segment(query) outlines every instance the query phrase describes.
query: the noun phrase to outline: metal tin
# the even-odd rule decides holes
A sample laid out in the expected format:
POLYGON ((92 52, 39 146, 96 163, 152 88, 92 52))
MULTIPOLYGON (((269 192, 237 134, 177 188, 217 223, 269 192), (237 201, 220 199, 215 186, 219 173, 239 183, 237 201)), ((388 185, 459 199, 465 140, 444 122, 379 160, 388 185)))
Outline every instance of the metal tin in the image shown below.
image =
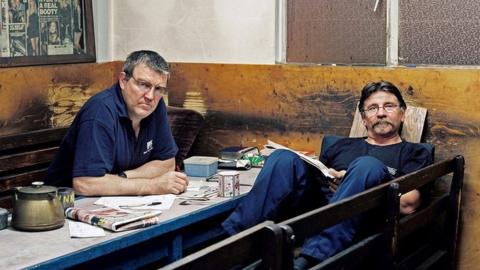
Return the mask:
POLYGON ((185 169, 185 173, 189 176, 196 177, 208 177, 217 173, 218 163, 218 157, 198 156, 193 156, 183 161, 185 169))
POLYGON ((72 188, 66 187, 59 187, 58 190, 59 199, 61 204, 62 204, 63 210, 65 213, 65 210, 69 208, 74 207, 74 203, 75 199, 74 191, 72 188))
POLYGON ((240 195, 240 185, 239 172, 235 171, 223 171, 218 173, 218 184, 219 182, 218 196, 223 197, 234 197, 240 195))

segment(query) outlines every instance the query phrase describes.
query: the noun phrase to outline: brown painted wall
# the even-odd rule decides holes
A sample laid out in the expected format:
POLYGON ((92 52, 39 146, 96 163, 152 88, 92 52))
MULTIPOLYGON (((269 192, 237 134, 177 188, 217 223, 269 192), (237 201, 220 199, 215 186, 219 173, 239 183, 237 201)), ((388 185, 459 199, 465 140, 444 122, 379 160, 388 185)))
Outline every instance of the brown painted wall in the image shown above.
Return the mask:
POLYGON ((479 126, 480 114, 477 110, 480 101, 475 90, 480 86, 480 71, 462 69, 427 69, 352 67, 310 67, 291 65, 274 65, 268 66, 254 65, 188 64, 173 64, 172 78, 169 84, 169 100, 171 105, 195 108, 206 113, 208 127, 205 132, 209 135, 205 142, 205 147, 210 153, 214 153, 218 147, 230 144, 261 145, 270 137, 298 148, 317 149, 323 134, 332 134, 347 135, 352 122, 354 109, 362 86, 369 81, 383 79, 391 81, 400 87, 408 103, 428 108, 426 140, 437 145, 437 158, 446 157, 469 149, 468 145, 479 139, 479 126))
POLYGON ((0 135, 13 134, 24 131, 35 130, 69 123, 54 117, 59 113, 68 116, 72 115, 71 110, 74 110, 84 102, 85 98, 111 85, 115 80, 117 71, 120 67, 119 63, 107 63, 103 64, 81 64, 10 68, 0 68, 0 135), (69 108, 58 108, 64 105, 69 108))
MULTIPOLYGON (((229 145, 263 145, 269 138, 297 149, 318 151, 323 134, 348 135, 360 89, 368 81, 383 79, 391 81, 401 88, 409 104, 428 108, 429 112, 425 140, 436 145, 436 156, 437 160, 461 153, 465 155, 467 164, 463 204, 460 261, 460 269, 471 269, 480 262, 480 246, 476 239, 480 239, 480 214, 475 205, 479 203, 480 185, 477 180, 480 175, 480 112, 476 109, 480 107, 477 91, 480 85, 480 70, 473 69, 435 68, 329 67, 286 65, 236 65, 172 63, 172 78, 169 84, 169 105, 193 108, 203 113, 207 119, 205 127, 200 136, 200 142, 195 145, 195 153, 216 155, 218 148, 229 145)), ((85 98, 112 84, 120 70, 121 62, 0 69, 0 135, 67 124, 85 98)))

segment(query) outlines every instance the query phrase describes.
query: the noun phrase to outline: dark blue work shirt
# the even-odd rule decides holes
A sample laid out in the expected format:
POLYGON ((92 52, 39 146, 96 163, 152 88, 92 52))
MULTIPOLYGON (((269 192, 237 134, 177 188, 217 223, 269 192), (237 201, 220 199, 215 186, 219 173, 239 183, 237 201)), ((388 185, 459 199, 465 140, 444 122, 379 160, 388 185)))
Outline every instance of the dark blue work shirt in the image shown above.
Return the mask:
POLYGON ((86 102, 77 115, 60 146, 59 152, 50 166, 45 180, 46 184, 58 186, 72 186, 72 177, 91 176, 103 176, 107 173, 114 174, 127 170, 134 169, 152 160, 166 160, 174 157, 178 150, 169 127, 165 103, 162 98, 153 113, 141 121, 138 140, 135 136, 131 121, 128 116, 126 104, 121 93, 121 89, 118 83, 110 88, 95 95, 86 102))
POLYGON ((404 141, 395 144, 383 146, 373 145, 366 142, 364 138, 343 138, 328 148, 319 159, 328 167, 333 168, 338 171, 347 169, 351 162, 355 159, 361 156, 371 156, 376 158, 386 165, 391 175, 395 178, 412 172, 420 169, 432 163, 431 154, 423 145, 404 141))

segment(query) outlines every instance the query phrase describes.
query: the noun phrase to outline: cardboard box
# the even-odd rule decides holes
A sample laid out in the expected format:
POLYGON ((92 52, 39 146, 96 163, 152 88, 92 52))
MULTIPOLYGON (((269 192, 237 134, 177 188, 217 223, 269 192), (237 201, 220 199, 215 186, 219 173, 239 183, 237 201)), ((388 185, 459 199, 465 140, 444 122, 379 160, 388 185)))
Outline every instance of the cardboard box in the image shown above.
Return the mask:
POLYGON ((185 172, 188 176, 199 177, 208 177, 212 175, 217 173, 218 165, 218 157, 198 156, 193 156, 184 160, 184 164, 185 172))

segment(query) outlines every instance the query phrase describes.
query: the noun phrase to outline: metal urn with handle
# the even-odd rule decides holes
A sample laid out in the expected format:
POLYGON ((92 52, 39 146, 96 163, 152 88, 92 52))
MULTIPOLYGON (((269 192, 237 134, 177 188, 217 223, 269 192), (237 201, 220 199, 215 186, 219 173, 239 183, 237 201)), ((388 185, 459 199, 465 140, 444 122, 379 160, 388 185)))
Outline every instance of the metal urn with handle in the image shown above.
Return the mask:
POLYGON ((15 229, 29 231, 42 231, 55 229, 63 226, 65 219, 62 205, 59 199, 57 188, 52 186, 45 186, 43 182, 33 182, 31 186, 14 188, 13 195, 13 203, 12 220, 11 224, 15 229))

